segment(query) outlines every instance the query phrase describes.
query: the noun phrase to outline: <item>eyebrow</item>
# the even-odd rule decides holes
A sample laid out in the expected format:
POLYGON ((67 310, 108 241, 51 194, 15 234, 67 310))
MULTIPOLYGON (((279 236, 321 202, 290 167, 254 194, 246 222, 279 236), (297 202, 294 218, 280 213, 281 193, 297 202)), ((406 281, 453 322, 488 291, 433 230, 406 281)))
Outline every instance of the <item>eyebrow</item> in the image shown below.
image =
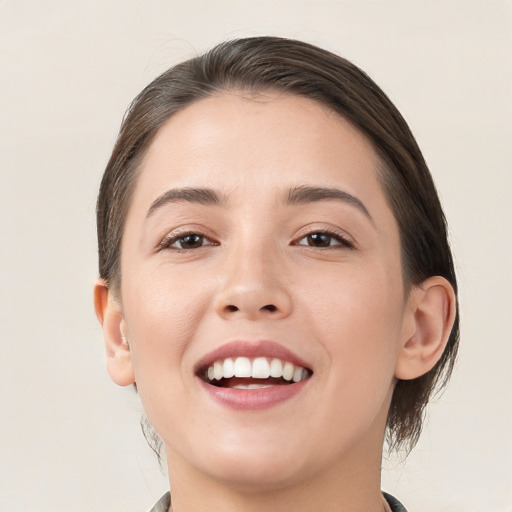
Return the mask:
POLYGON ((286 199, 286 204, 293 205, 305 204, 325 200, 332 200, 330 199, 341 201, 357 208, 373 223, 375 223, 369 212, 361 200, 347 192, 334 187, 297 186, 291 189, 290 190, 286 199))
MULTIPOLYGON (((374 222, 369 212, 361 200, 347 192, 335 187, 296 186, 290 189, 285 199, 285 204, 292 205, 298 205, 327 200, 337 200, 358 208, 373 224, 374 222)), ((221 206, 227 204, 227 198, 221 195, 215 190, 208 188, 199 188, 186 187, 171 189, 165 192, 154 201, 151 205, 146 216, 147 219, 154 214, 157 210, 167 204, 183 201, 208 206, 221 206)))
POLYGON ((209 206, 218 206, 223 204, 227 201, 214 190, 207 188, 196 188, 186 187, 184 188, 177 188, 168 190, 156 199, 151 205, 146 216, 147 219, 154 214, 157 210, 166 204, 184 201, 209 206))

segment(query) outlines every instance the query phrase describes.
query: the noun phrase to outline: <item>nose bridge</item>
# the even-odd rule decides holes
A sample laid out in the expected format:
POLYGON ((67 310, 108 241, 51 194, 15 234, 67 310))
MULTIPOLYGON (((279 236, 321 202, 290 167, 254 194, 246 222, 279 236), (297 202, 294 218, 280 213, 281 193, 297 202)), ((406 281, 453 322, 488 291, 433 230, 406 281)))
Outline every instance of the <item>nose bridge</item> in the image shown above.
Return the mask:
POLYGON ((227 318, 240 317, 255 318, 264 317, 281 318, 288 315, 291 310, 291 301, 285 271, 286 265, 282 251, 275 242, 273 236, 262 237, 261 233, 255 235, 246 230, 244 234, 230 244, 223 267, 221 279, 221 286, 216 299, 216 310, 222 316, 227 318))

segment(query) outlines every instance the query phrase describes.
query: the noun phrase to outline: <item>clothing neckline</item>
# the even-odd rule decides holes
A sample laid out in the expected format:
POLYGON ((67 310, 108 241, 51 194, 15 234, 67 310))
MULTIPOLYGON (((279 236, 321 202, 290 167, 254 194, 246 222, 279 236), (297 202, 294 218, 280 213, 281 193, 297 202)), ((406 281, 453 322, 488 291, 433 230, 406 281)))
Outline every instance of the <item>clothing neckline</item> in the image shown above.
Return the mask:
MULTIPOLYGON (((149 512, 168 512, 171 504, 170 492, 168 490, 162 497, 154 506, 149 512)), ((392 512, 407 512, 404 506, 393 496, 386 492, 382 491, 382 494, 386 500, 390 507, 392 512)))

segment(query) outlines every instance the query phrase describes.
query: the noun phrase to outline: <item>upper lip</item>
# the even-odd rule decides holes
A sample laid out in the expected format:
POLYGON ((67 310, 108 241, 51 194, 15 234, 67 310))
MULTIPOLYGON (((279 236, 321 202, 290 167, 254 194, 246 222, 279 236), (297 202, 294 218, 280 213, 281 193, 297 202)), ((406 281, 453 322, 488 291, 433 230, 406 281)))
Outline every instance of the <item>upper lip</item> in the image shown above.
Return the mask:
POLYGON ((251 358, 262 357, 277 358, 307 369, 311 371, 311 367, 298 356, 282 345, 270 340, 247 341, 241 340, 237 340, 229 342, 206 354, 195 364, 195 373, 198 374, 204 369, 212 365, 217 361, 228 358, 245 357, 251 358))

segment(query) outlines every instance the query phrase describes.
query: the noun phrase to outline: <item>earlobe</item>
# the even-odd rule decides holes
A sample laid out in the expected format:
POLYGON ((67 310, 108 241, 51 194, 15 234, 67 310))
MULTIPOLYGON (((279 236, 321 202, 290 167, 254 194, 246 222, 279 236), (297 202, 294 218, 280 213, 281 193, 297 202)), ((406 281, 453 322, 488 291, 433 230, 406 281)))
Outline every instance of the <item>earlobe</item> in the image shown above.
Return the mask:
POLYGON ((408 300, 405 323, 407 327, 403 337, 395 374, 398 379, 409 380, 419 377, 432 369, 441 357, 448 341, 455 320, 456 304, 456 297, 452 286, 445 278, 435 275, 412 289, 408 300))
POLYGON ((103 279, 98 279, 95 284, 94 289, 94 303, 97 318, 101 325, 105 342, 107 371, 114 382, 121 386, 127 386, 133 384, 135 381, 134 369, 130 347, 126 338, 126 327, 121 305, 116 299, 106 283, 103 279))

